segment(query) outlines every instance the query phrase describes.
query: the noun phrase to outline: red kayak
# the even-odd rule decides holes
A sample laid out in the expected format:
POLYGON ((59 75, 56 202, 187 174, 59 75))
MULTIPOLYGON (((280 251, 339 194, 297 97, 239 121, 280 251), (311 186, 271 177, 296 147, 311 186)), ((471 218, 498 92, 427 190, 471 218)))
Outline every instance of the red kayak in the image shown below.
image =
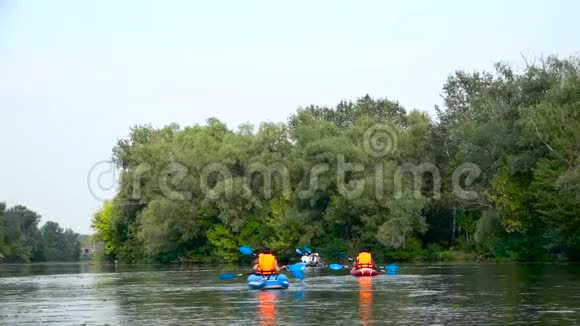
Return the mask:
POLYGON ((351 270, 351 275, 358 277, 365 276, 376 276, 378 275, 378 271, 374 269, 370 268, 360 268, 362 269, 351 270))

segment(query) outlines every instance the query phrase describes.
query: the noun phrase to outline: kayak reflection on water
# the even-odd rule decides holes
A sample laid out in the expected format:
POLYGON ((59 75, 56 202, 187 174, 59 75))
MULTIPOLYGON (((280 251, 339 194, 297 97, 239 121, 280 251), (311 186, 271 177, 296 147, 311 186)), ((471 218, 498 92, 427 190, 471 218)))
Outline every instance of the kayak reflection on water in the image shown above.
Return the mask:
POLYGON ((372 305, 373 301, 372 282, 372 277, 363 277, 358 278, 359 284, 359 318, 361 322, 361 325, 370 325, 372 318, 372 305))
POLYGON ((260 326, 269 326, 276 325, 276 298, 277 296, 275 292, 267 291, 259 291, 259 310, 260 326))

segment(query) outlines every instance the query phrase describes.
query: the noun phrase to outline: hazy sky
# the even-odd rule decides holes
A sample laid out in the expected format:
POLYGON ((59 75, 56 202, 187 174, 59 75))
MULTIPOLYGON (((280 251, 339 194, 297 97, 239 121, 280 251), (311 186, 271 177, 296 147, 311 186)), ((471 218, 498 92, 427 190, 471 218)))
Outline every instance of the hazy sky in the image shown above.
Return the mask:
POLYGON ((365 94, 397 100, 406 107, 432 111, 433 105, 440 102, 441 87, 447 75, 457 69, 490 69, 495 61, 503 61, 522 66, 521 55, 534 56, 556 54, 566 56, 578 53, 580 26, 578 1, 452 1, 166 1, 0 0, 0 199, 9 205, 24 204, 43 215, 43 221, 53 220, 78 232, 89 233, 92 213, 102 204, 88 191, 87 176, 93 164, 110 158, 111 149, 119 138, 125 137, 130 126, 147 122, 159 127, 174 121, 182 125, 202 123, 210 116, 216 116, 233 128, 243 122, 284 121, 299 105, 336 103, 342 99, 354 99, 365 94))

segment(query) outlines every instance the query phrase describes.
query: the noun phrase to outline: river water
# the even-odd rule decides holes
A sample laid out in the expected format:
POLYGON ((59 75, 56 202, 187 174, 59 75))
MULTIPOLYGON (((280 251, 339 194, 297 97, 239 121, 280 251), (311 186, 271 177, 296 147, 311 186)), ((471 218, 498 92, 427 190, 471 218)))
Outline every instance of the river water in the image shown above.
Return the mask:
POLYGON ((224 272, 245 272, 244 267, 222 266, 218 268, 189 266, 99 266, 87 263, 78 264, 0 265, 0 325, 70 324, 75 325, 334 325, 366 325, 397 324, 420 325, 558 324, 563 325, 580 324, 580 264, 496 264, 402 265, 398 275, 381 275, 374 278, 355 278, 344 272, 323 271, 314 275, 307 274, 303 283, 293 278, 290 288, 284 291, 257 291, 248 289, 244 277, 229 281, 219 281, 217 276, 224 272))

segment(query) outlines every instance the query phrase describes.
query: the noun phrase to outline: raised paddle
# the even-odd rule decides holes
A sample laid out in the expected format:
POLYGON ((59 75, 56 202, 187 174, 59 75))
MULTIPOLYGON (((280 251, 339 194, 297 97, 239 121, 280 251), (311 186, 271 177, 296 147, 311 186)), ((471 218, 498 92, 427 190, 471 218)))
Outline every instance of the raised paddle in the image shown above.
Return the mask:
MULTIPOLYGON (((223 281, 235 279, 244 275, 245 274, 243 274, 224 273, 219 276, 219 280, 223 281)), ((254 254, 253 249, 248 246, 241 246, 240 248, 240 252, 244 255, 250 256, 254 254)))
POLYGON ((244 255, 249 256, 254 255, 254 253, 253 249, 248 246, 244 246, 246 245, 240 247, 240 252, 244 255))

